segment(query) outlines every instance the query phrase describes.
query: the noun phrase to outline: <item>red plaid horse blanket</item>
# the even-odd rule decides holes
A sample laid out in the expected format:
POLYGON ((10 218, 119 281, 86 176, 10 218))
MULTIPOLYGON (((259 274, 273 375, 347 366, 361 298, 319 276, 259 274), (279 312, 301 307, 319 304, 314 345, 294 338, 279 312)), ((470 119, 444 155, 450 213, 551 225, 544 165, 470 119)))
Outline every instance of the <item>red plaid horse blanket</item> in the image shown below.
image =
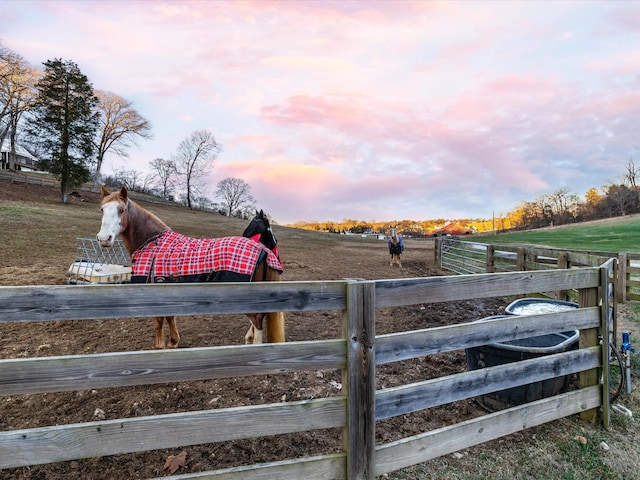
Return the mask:
POLYGON ((199 239, 188 237, 173 231, 167 231, 132 254, 132 276, 140 276, 151 278, 175 279, 204 274, 212 274, 216 272, 232 272, 233 274, 246 275, 250 280, 260 259, 266 256, 267 266, 282 272, 282 265, 276 256, 263 245, 245 237, 228 237, 209 239, 199 239))

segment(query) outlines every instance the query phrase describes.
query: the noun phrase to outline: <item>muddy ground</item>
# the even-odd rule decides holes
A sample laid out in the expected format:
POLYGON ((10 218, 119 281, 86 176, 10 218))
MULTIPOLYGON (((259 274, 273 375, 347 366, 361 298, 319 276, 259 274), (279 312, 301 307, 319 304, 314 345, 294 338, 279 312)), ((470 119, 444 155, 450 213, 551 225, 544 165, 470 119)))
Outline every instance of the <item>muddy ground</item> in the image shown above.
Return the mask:
MULTIPOLYGON (((73 423, 336 396, 340 394, 340 371, 312 371, 301 373, 193 382, 180 382, 150 386, 0 397, 0 431, 73 423)), ((56 189, 0 182, 0 228, 5 246, 0 256, 0 286, 66 284, 66 272, 74 257, 76 236, 94 236, 99 227, 98 196, 84 192, 65 206, 60 206, 56 189)), ((340 431, 336 429, 225 443, 209 444, 6 470, 0 472, 1 479, 131 479, 170 475, 164 468, 166 458, 186 450, 186 463, 175 474, 203 471, 341 451, 340 431)), ((284 268, 283 280, 329 280, 347 278, 377 279, 432 276, 444 274, 434 267, 432 243, 407 239, 402 268, 390 267, 385 242, 275 227, 284 268)), ((0 358, 17 358, 140 350, 153 348, 151 319, 134 318, 91 321, 48 322, 0 325, 0 358)), ((455 324, 502 313, 509 300, 499 298, 476 301, 430 304, 376 311, 376 334, 455 324)), ((381 444, 487 413, 472 399, 376 423, 376 442, 381 444)), ((466 370, 465 353, 460 351, 380 366, 376 376, 377 388, 387 388, 466 370)), ((181 317, 180 322, 181 348, 241 344, 249 322, 242 316, 181 317)), ((142 203, 178 231, 195 236, 239 235, 247 222, 206 213, 142 203), (198 229, 206 222, 207 234, 198 229)), ((336 338, 340 331, 340 312, 290 313, 286 314, 287 341, 336 338)))

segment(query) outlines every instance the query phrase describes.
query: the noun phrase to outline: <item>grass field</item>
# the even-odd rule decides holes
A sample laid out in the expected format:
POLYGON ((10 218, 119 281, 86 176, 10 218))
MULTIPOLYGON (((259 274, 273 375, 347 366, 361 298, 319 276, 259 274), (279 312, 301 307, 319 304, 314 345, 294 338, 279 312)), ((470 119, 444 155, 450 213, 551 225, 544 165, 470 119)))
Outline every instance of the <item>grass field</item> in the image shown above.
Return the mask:
POLYGON ((629 252, 640 253, 640 215, 625 216, 578 224, 547 228, 535 230, 495 235, 479 235, 474 239, 479 242, 497 245, 522 244, 545 246, 600 252, 629 252))

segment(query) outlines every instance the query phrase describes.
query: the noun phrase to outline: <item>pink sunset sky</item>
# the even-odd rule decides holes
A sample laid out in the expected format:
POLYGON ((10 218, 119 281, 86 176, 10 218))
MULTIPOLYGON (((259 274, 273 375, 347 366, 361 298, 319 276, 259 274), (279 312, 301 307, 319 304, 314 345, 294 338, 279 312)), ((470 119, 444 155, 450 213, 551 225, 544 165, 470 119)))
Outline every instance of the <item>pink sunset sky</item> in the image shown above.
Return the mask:
POLYGON ((181 141, 197 130, 209 129, 223 146, 203 193, 214 202, 217 182, 231 176, 247 181, 258 204, 281 225, 298 221, 490 218, 511 211, 520 203, 568 187, 582 198, 590 187, 600 188, 620 179, 630 158, 640 164, 640 3, 635 1, 520 1, 150 1, 1 1, 0 42, 36 66, 56 58, 75 61, 96 89, 111 91, 127 99, 152 124, 154 139, 139 141, 128 159, 110 156, 102 169, 106 175, 122 167, 148 172, 151 159, 172 157, 181 141))

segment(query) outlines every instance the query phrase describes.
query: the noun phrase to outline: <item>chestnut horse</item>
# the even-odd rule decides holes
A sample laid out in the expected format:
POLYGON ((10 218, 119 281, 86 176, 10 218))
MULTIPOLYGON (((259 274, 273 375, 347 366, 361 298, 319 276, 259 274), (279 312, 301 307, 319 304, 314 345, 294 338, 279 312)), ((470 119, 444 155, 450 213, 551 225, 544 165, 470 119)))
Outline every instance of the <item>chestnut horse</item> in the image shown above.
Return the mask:
MULTIPOLYGON (((132 259, 132 283, 250 281, 279 281, 282 270, 280 262, 274 253, 263 245, 245 237, 226 237, 214 239, 197 239, 184 236, 171 230, 164 222, 129 198, 128 191, 125 187, 111 194, 103 185, 101 206, 102 222, 97 238, 102 247, 111 247, 117 236, 121 236, 124 245, 132 259)), ((267 340, 271 342, 285 342, 284 317, 282 312, 247 314, 252 323, 245 337, 245 343, 263 343, 263 321, 267 319, 267 340)), ((164 321, 169 325, 169 348, 176 348, 180 339, 175 316, 155 317, 155 349, 165 348, 164 321)))
POLYGON ((396 232, 396 228, 391 226, 391 231, 390 236, 388 242, 388 246, 391 257, 390 262, 390 266, 396 264, 402 267, 401 260, 401 255, 404 249, 404 244, 402 236, 396 232))

